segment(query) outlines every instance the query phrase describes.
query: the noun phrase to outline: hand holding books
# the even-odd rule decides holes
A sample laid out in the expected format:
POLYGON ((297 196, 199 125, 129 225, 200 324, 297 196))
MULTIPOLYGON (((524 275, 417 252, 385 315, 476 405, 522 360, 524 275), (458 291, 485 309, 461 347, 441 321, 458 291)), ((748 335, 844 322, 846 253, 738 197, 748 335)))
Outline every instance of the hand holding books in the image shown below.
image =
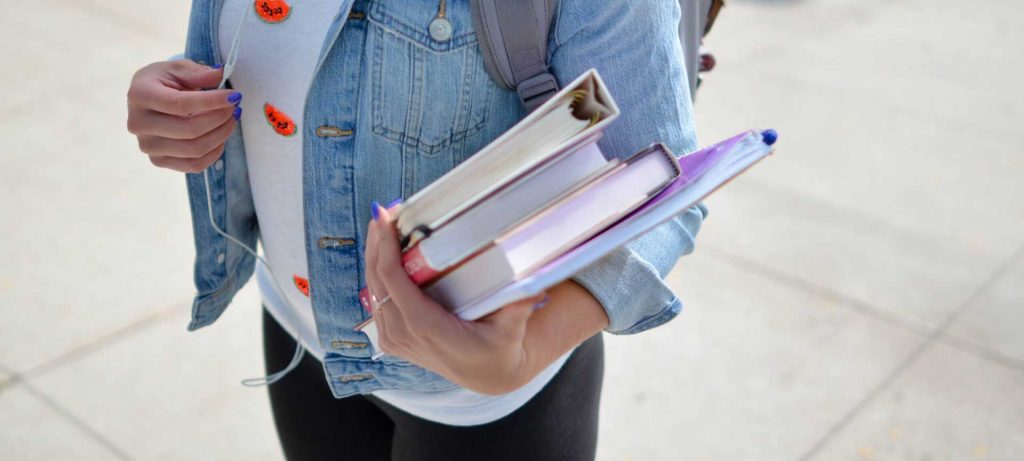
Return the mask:
POLYGON ((377 340, 376 345, 388 354, 400 356, 413 363, 436 372, 468 389, 485 394, 500 394, 525 384, 532 376, 525 351, 526 321, 543 295, 513 302, 483 320, 467 322, 455 316, 424 293, 402 269, 400 244, 394 216, 399 210, 379 208, 374 214, 376 219, 369 225, 366 248, 367 281, 371 295, 379 303, 372 311, 377 340))
MULTIPOLYGON (((775 132, 751 130, 678 159, 663 145, 655 144, 623 161, 606 159, 596 144, 604 127, 618 116, 618 109, 596 72, 591 69, 482 150, 409 199, 397 215, 396 222, 402 253, 393 273, 407 277, 410 286, 419 286, 421 296, 466 320, 476 320, 501 309, 503 305, 534 296, 567 279, 610 252, 699 203, 705 197, 773 151, 775 132)), ((368 335, 380 358, 375 325, 372 318, 355 327, 368 335)), ((369 297, 365 290, 359 297, 369 311, 369 297)))

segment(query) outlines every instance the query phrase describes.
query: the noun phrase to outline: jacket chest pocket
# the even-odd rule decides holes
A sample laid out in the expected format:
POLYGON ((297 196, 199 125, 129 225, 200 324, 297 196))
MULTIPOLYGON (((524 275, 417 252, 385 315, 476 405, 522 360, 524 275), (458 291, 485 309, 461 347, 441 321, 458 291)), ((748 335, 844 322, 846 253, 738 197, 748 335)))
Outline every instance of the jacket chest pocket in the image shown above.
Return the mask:
MULTIPOLYGON (((433 158, 432 163, 416 165, 429 171, 418 171, 417 176, 424 179, 438 176, 466 158, 467 140, 481 132, 485 126, 494 86, 490 81, 479 51, 467 2, 447 1, 446 18, 452 28, 452 33, 442 41, 431 37, 429 26, 437 15, 438 0, 410 0, 401 2, 389 1, 375 1, 368 7, 367 16, 370 21, 367 50, 371 53, 370 68, 372 130, 375 134, 400 145, 407 164, 411 153, 420 158, 433 158)), ((417 189, 425 185, 418 179, 413 187, 417 189)))

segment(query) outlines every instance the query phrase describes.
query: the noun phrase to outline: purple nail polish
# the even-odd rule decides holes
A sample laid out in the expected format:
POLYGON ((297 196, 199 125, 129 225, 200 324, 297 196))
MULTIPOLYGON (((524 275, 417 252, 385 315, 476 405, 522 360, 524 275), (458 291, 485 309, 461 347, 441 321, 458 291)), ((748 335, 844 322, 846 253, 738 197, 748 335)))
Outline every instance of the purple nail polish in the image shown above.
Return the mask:
POLYGON ((239 121, 241 116, 242 110, 241 108, 236 106, 232 114, 236 121, 239 121))
POLYGON ((546 305, 549 301, 549 295, 546 294, 544 298, 536 303, 534 304, 533 309, 535 310, 540 308, 546 305))
POLYGON ((224 67, 224 64, 218 64, 212 67, 211 68, 211 69, 216 70, 220 69, 224 67))
POLYGON ((385 208, 389 209, 403 202, 403 198, 397 198, 389 203, 385 208))
POLYGON ((371 210, 372 216, 374 221, 377 221, 379 217, 379 210, 380 206, 378 202, 377 201, 373 201, 371 205, 371 210))
POLYGON ((227 101, 232 104, 236 104, 240 102, 242 99, 242 94, 239 92, 233 92, 228 96, 227 101))

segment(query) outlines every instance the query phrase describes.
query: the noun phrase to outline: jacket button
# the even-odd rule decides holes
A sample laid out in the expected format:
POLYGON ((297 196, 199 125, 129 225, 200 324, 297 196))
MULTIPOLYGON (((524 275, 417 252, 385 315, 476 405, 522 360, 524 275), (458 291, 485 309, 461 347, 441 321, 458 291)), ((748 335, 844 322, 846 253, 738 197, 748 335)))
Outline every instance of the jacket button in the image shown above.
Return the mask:
POLYGON ((431 37, 436 41, 443 42, 451 38, 453 30, 451 23, 446 18, 438 17, 431 21, 429 25, 429 32, 431 37))
POLYGON ((217 257, 217 263, 219 264, 223 264, 225 260, 225 256, 224 253, 220 253, 217 257))
POLYGON ((365 373, 363 374, 347 375, 338 377, 338 380, 344 383, 347 382, 363 380, 373 378, 373 374, 365 373))
POLYGON ((337 127, 324 125, 317 128, 316 133, 319 137, 337 137, 350 136, 353 134, 353 130, 347 130, 341 129, 337 127))
POLYGON ((216 170, 221 170, 223 167, 223 160, 217 160, 219 161, 215 162, 214 166, 216 170))
POLYGON ((329 237, 325 236, 320 238, 317 242, 319 247, 324 249, 329 248, 336 248, 355 244, 355 240, 349 238, 329 237))
POLYGON ((368 344, 364 342, 360 342, 343 340, 333 340, 330 344, 332 348, 339 349, 343 349, 364 348, 368 347, 368 344))

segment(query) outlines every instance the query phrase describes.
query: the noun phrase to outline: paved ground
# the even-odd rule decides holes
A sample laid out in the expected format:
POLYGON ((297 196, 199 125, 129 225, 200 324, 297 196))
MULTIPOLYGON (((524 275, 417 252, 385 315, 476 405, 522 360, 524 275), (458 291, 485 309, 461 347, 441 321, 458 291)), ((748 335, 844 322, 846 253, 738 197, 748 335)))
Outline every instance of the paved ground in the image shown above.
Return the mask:
MULTIPOLYGON (((1024 91, 1019 86, 1024 54, 1023 4, 1014 0, 975 3, 946 0, 733 0, 710 40, 721 63, 699 95, 697 110, 702 140, 711 141, 750 126, 772 125, 781 132, 780 152, 714 198, 695 254, 684 259, 670 277, 688 305, 678 320, 639 336, 607 338, 608 363, 602 412, 600 460, 869 460, 1024 460, 1024 161, 1018 137, 1024 117, 1024 91)), ((188 2, 89 0, 33 0, 0 21, 5 63, 0 78, 0 223, 0 442, 1 459, 279 459, 265 391, 242 388, 237 381, 260 373, 257 294, 248 286, 216 327, 186 334, 192 251, 183 178, 149 166, 124 130, 124 92, 134 68, 177 52, 183 41, 188 2)))

